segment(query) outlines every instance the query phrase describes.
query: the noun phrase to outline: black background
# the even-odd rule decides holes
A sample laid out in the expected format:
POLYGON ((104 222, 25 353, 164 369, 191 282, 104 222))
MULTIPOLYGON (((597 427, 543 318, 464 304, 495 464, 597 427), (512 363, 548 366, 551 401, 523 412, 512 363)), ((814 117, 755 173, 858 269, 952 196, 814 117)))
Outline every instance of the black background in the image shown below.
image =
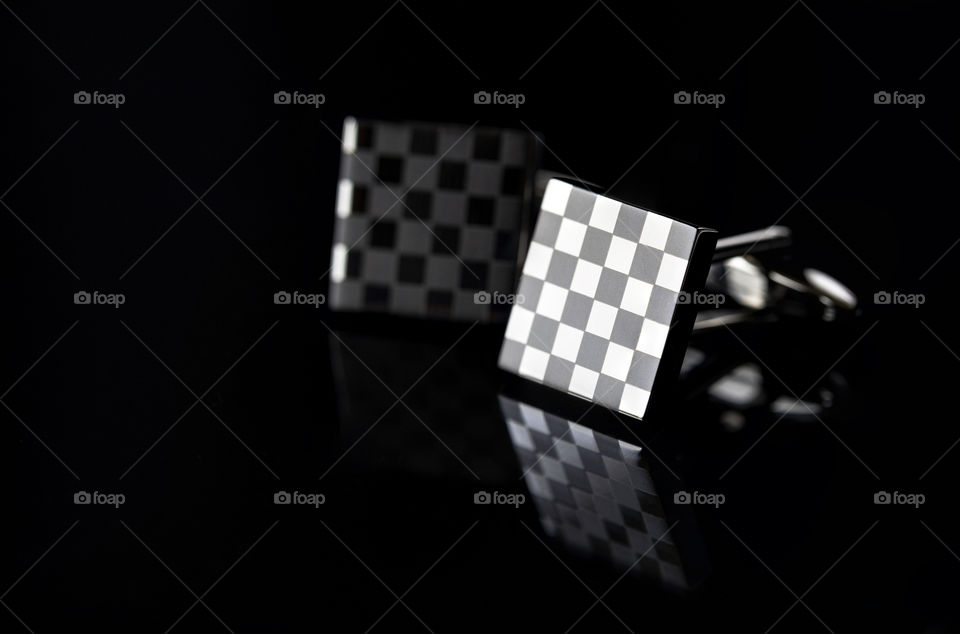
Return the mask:
POLYGON ((201 596, 175 629, 367 629, 402 596, 376 628, 480 629, 533 627, 566 630, 595 602, 577 628, 661 629, 711 623, 766 630, 801 596, 775 629, 857 630, 874 625, 932 632, 955 628, 959 545, 953 478, 960 456, 953 404, 960 345, 951 313, 957 260, 958 90, 960 28, 949 3, 765 3, 738 8, 714 3, 426 4, 67 3, 57 6, 5 1, 0 13, 4 109, 0 174, 5 312, 2 373, 5 538, 0 553, 1 628, 167 629, 201 596), (615 196, 729 233, 781 222, 797 233, 798 259, 833 273, 858 292, 863 304, 857 319, 828 329, 750 330, 715 337, 764 367, 799 395, 835 363, 852 387, 845 409, 807 424, 755 425, 733 435, 682 407, 660 434, 669 449, 660 456, 695 487, 726 493, 726 506, 697 513, 713 572, 696 593, 683 597, 629 576, 612 587, 620 573, 543 546, 535 509, 474 506, 477 490, 525 491, 496 402, 498 329, 477 326, 404 398, 417 415, 398 405, 340 460, 351 444, 394 400, 375 373, 399 396, 468 328, 449 324, 411 342, 416 326, 396 319, 359 327, 321 309, 273 305, 276 291, 326 292, 341 121, 345 115, 504 125, 543 132, 545 166, 613 188, 615 196), (320 509, 274 506, 272 496, 279 489, 323 492, 328 502, 320 509), (876 490, 923 492, 928 501, 919 509, 873 505, 876 490), (120 509, 72 504, 75 490, 123 492, 128 500, 120 509), (878 290, 926 294, 924 306, 875 306, 871 299, 878 290), (78 290, 126 294, 122 308, 74 305, 78 290), (324 93, 322 108, 273 104, 277 90, 324 93), (526 95, 520 108, 473 104, 478 89, 526 95), (77 90, 125 94, 122 107, 73 104, 77 90), (724 94, 721 108, 674 104, 678 90, 724 94), (921 108, 873 103, 879 91, 925 94, 921 108), (322 324, 334 329, 374 372, 370 373, 322 324))

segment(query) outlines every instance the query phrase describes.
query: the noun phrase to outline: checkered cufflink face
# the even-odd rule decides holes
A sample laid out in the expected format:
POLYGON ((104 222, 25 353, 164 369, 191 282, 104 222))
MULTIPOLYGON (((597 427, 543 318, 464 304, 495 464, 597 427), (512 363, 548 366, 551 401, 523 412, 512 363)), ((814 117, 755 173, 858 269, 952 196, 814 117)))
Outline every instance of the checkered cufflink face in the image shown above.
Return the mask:
POLYGON ((638 418, 643 418, 668 336, 671 321, 699 232, 694 226, 602 196, 555 179, 548 182, 517 292, 525 301, 512 307, 499 360, 501 368, 638 418))
POLYGON ((686 586, 686 577, 659 497, 653 483, 644 453, 640 448, 545 412, 535 407, 501 396, 501 408, 528 487, 538 510, 545 532, 559 539, 572 549, 609 560, 619 567, 650 576, 662 582, 681 587, 686 586))
POLYGON ((532 177, 534 146, 532 135, 519 131, 424 124, 398 124, 347 118, 344 125, 331 272, 330 307, 336 310, 353 310, 463 320, 492 321, 505 318, 508 308, 488 298, 513 293, 521 218, 532 177))

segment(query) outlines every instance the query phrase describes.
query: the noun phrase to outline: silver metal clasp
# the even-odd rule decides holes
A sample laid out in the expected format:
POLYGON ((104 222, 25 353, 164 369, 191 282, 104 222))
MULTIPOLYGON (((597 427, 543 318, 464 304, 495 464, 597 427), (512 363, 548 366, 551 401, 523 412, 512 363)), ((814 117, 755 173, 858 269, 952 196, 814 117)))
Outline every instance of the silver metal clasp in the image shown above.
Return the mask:
POLYGON ((789 272, 771 263, 791 247, 792 239, 790 228, 780 226, 772 226, 767 228, 719 239, 706 284, 706 291, 721 294, 725 299, 723 306, 700 311, 693 329, 700 330, 747 321, 761 320, 774 321, 789 317, 815 318, 825 321, 833 321, 847 314, 852 314, 857 306, 857 297, 852 291, 832 276, 815 268, 803 268, 789 272))

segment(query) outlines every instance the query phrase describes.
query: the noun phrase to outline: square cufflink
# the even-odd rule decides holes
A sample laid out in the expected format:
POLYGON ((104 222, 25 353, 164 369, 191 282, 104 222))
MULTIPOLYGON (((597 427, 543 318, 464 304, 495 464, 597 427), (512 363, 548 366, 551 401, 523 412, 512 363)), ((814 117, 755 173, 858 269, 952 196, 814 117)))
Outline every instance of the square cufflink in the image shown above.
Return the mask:
POLYGON ((524 131, 426 123, 395 123, 347 118, 344 123, 331 268, 330 306, 333 310, 372 312, 456 320, 496 321, 505 319, 509 308, 490 299, 514 292, 518 252, 532 188, 536 149, 534 136, 524 131))
POLYGON ((716 244, 716 232, 600 195, 555 178, 546 187, 517 290, 517 300, 511 310, 499 359, 500 367, 520 376, 640 419, 647 412, 651 397, 664 391, 676 378, 697 310, 681 299, 704 285, 716 244))

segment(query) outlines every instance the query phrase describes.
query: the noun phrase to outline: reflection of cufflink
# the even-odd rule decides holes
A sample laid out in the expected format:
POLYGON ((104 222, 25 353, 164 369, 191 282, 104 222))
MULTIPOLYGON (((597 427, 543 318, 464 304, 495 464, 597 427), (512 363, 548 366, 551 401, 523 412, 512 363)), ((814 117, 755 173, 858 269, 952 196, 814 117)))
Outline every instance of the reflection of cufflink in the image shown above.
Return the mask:
MULTIPOLYGON (((712 345, 720 342, 700 336, 698 341, 687 349, 680 375, 680 393, 687 395, 684 415, 693 420, 718 420, 729 431, 737 431, 746 425, 759 425, 768 427, 781 421, 814 422, 831 410, 842 410, 850 404, 847 379, 838 370, 832 370, 823 376, 800 397, 790 392, 769 369, 766 363, 758 364, 749 349, 740 345, 728 346, 712 345)), ((785 347, 781 350, 770 350, 771 354, 783 353, 788 359, 797 353, 785 347)), ((727 333, 717 333, 722 337, 729 338, 727 333)))
POLYGON ((477 293, 510 295, 515 289, 517 256, 523 216, 531 196, 536 147, 533 135, 523 131, 424 123, 400 124, 347 118, 344 123, 331 268, 330 306, 333 310, 375 312, 446 319, 491 321, 505 318, 509 307, 500 303, 477 301, 477 293))
POLYGON ((677 374, 696 311, 692 305, 678 301, 681 293, 703 288, 716 242, 715 231, 701 228, 582 189, 555 178, 547 186, 516 294, 524 296, 524 304, 512 306, 499 361, 501 368, 637 418, 643 418, 655 388, 668 374, 677 374))
POLYGON ((673 483, 673 476, 660 474, 647 459, 647 452, 640 447, 570 421, 523 402, 501 395, 500 405, 527 486, 537 509, 544 532, 575 552, 606 560, 615 567, 678 589, 685 589, 701 582, 708 566, 700 538, 688 507, 676 507, 671 502, 675 487, 665 486, 661 492, 654 483, 673 483))

